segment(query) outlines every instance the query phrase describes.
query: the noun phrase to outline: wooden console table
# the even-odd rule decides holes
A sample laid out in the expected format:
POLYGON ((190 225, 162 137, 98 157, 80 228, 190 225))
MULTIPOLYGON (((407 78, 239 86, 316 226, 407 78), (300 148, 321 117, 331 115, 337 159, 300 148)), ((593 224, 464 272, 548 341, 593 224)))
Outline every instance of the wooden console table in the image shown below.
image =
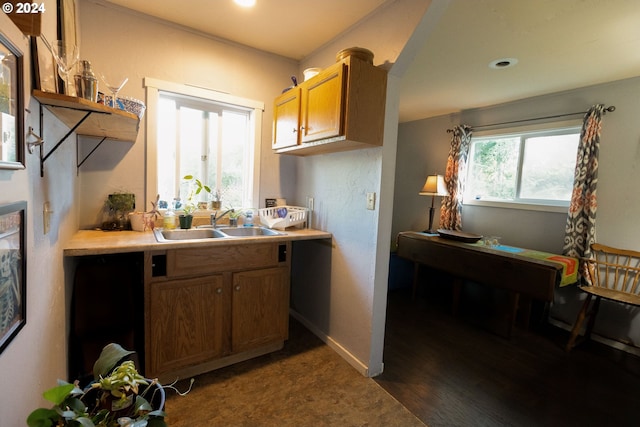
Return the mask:
POLYGON ((398 235, 398 256, 414 262, 413 292, 415 297, 419 265, 423 265, 449 273, 454 277, 453 290, 453 313, 457 313, 459 298, 463 281, 467 280, 507 290, 509 297, 509 310, 507 314, 507 336, 511 334, 519 306, 524 310, 525 324, 530 317, 530 303, 532 299, 547 302, 552 302, 555 287, 563 283, 574 281, 578 259, 560 256, 550 256, 557 261, 524 255, 525 249, 506 247, 502 250, 475 244, 465 243, 419 232, 403 232, 398 235))

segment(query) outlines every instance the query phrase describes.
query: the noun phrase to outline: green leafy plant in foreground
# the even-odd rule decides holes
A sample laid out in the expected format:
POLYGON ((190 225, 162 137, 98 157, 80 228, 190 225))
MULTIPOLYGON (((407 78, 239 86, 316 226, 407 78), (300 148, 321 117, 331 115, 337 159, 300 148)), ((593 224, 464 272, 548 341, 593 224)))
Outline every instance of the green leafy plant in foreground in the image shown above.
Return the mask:
POLYGON ((72 384, 58 379, 58 385, 44 392, 43 397, 55 405, 51 408, 38 408, 27 417, 28 427, 121 427, 166 427, 165 414, 161 409, 154 410, 145 396, 149 391, 157 392, 157 380, 147 380, 138 373, 132 361, 125 361, 113 369, 119 361, 133 352, 125 350, 117 344, 112 343, 106 346, 94 366, 96 381, 84 390, 80 389, 77 381, 72 384), (147 386, 142 392, 140 386, 147 386), (114 401, 110 401, 109 396, 113 396, 114 401), (129 406, 123 403, 130 400, 129 406), (120 412, 120 408, 127 412, 120 412))

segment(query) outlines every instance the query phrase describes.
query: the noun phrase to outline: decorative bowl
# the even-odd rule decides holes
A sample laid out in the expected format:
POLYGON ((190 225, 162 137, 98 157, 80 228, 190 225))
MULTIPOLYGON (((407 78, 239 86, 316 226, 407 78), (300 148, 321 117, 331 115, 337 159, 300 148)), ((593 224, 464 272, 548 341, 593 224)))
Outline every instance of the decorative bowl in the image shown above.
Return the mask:
POLYGON ((128 97, 120 98, 119 96, 118 101, 119 106, 121 105, 123 110, 130 112, 137 115, 141 120, 146 110, 146 107, 143 101, 128 97))

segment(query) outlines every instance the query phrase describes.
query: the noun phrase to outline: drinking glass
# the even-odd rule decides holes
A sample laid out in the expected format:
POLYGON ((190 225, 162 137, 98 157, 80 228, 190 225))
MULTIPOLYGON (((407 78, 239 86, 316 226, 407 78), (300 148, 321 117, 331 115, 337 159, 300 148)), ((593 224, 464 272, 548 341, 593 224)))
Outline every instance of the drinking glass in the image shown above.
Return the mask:
POLYGON ((51 47, 54 58, 58 67, 59 73, 63 76, 65 84, 65 94, 73 96, 75 94, 69 80, 69 72, 75 67, 79 60, 79 50, 77 45, 62 41, 56 41, 51 47))
POLYGON ((128 77, 112 77, 107 79, 104 73, 100 73, 101 79, 112 93, 112 97, 111 106, 113 108, 118 109, 117 102, 117 96, 119 92, 128 81, 128 77))

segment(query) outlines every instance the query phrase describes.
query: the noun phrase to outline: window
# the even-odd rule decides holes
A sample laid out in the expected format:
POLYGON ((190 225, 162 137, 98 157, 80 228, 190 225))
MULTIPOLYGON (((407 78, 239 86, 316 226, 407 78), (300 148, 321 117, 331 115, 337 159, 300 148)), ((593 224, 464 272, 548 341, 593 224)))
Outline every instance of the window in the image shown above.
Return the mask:
POLYGON ((468 204, 508 204, 547 206, 568 206, 572 192, 576 159, 580 133, 580 127, 532 131, 472 137, 468 161, 467 176, 464 199, 468 204))
MULTIPOLYGON (((257 200, 260 135, 262 104, 257 102, 203 89, 145 79, 149 106, 148 141, 155 141, 155 150, 149 150, 149 159, 156 159, 148 164, 149 187, 155 187, 155 191, 149 188, 148 195, 159 194, 161 199, 168 202, 177 197, 185 199, 189 190, 188 185, 182 178, 186 175, 193 175, 214 191, 219 190, 223 207, 245 208, 252 207, 257 200)), ((199 201, 208 201, 208 194, 202 191, 199 201)))

